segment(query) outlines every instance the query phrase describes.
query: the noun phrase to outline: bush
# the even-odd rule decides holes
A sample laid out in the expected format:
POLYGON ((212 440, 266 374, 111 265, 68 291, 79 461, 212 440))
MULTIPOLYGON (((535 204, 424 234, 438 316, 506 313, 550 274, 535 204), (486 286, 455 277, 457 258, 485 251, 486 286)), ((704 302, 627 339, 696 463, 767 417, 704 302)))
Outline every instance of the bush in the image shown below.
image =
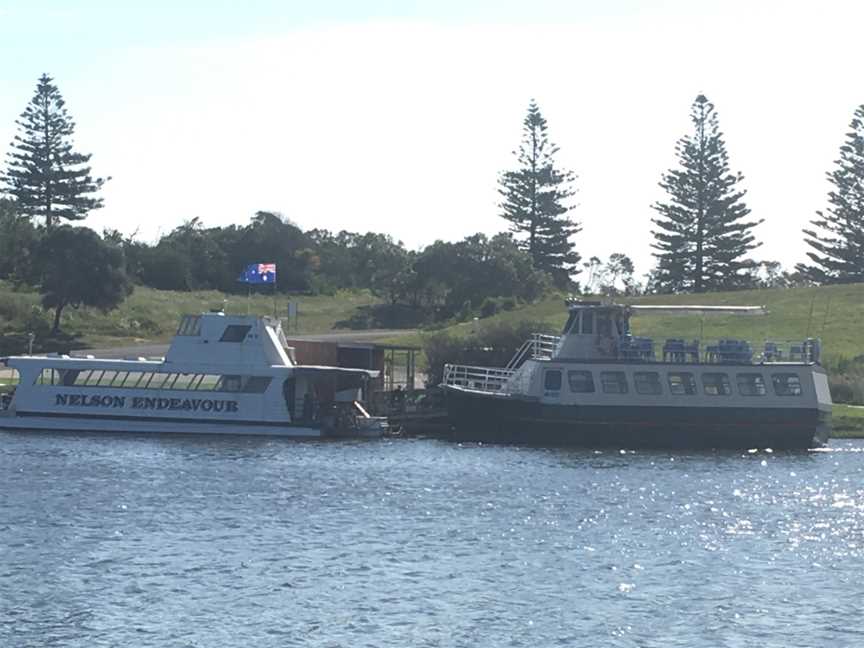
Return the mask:
POLYGON ((425 312, 421 309, 406 305, 398 304, 374 304, 376 305, 362 306, 358 307, 355 312, 349 319, 338 321, 334 324, 334 328, 341 329, 362 330, 388 328, 397 329, 415 328, 420 326, 425 322, 426 316, 425 312))
POLYGON ((836 403, 852 404, 854 400, 854 390, 849 383, 829 381, 829 386, 832 400, 836 403))
POLYGON ((499 312, 499 305, 498 300, 491 298, 486 297, 482 303, 480 309, 480 317, 485 318, 491 317, 499 312))
POLYGON ((24 320, 30 316, 31 310, 34 306, 35 300, 32 295, 13 293, 8 293, 0 296, 0 320, 5 320, 9 322, 15 322, 24 320))
POLYGON ((427 359, 427 386, 437 386, 443 379, 443 364, 463 364, 479 366, 502 367, 506 365, 531 335, 535 333, 543 333, 548 334, 553 332, 548 324, 541 322, 524 321, 513 324, 502 322, 489 323, 465 338, 458 338, 449 333, 443 332, 426 336, 423 341, 423 346, 427 359))
POLYGON ((518 304, 517 298, 513 297, 505 297, 500 299, 500 309, 506 311, 510 311, 515 310, 518 304))
POLYGON ((832 399, 835 403, 839 403, 855 405, 864 405, 864 377, 843 374, 839 375, 832 375, 829 380, 829 386, 832 399))

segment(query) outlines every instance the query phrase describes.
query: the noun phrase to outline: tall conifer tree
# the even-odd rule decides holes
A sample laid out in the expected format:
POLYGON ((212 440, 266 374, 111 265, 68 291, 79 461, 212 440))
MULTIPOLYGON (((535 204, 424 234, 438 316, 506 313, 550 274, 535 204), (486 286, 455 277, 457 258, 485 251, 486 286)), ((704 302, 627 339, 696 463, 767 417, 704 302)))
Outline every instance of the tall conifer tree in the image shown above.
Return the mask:
POLYGON ((660 292, 694 291, 699 292, 739 287, 748 280, 756 263, 742 258, 758 245, 751 231, 760 221, 745 221, 750 210, 742 200, 746 192, 738 186, 744 176, 729 171, 728 156, 714 107, 704 95, 699 95, 691 107, 691 118, 695 132, 681 138, 675 147, 681 168, 670 170, 663 175, 659 184, 669 195, 668 202, 657 202, 653 206, 660 216, 652 220, 655 226, 653 247, 657 265, 653 273, 652 288, 660 292))
POLYGON ((8 192, 16 201, 17 210, 23 215, 44 219, 45 227, 50 228, 61 219, 82 220, 90 210, 102 207, 102 199, 94 195, 102 186, 106 179, 90 177, 91 170, 88 165, 91 155, 73 151, 72 138, 75 126, 66 109, 64 100, 48 75, 43 74, 38 81, 36 93, 16 123, 19 130, 12 143, 12 151, 7 154, 7 168, 2 180, 8 192))
POLYGON ((553 157, 560 149, 548 139, 546 122, 536 104, 532 99, 523 123, 523 135, 519 151, 515 152, 519 165, 518 169, 502 172, 499 178, 499 192, 503 198, 501 215, 510 222, 510 230, 515 234, 520 247, 528 252, 536 268, 548 272, 559 286, 566 286, 571 275, 576 273, 580 258, 570 238, 582 229, 567 214, 573 207, 566 202, 575 192, 573 185, 576 177, 572 172, 556 168, 553 157))
POLYGON ((864 281, 864 105, 860 105, 855 111, 845 143, 840 147, 840 157, 835 163, 835 169, 827 173, 828 180, 833 186, 828 195, 829 208, 824 212, 816 211, 818 218, 810 222, 813 228, 804 230, 806 243, 815 250, 807 253, 813 264, 800 264, 795 268, 817 283, 847 283, 864 281))

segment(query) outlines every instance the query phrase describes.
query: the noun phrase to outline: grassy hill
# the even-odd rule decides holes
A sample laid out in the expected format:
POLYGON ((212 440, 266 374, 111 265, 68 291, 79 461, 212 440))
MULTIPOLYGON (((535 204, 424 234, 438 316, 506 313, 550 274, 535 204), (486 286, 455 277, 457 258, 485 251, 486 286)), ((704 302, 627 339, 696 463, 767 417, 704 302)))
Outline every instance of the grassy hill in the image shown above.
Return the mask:
MULTIPOLYGON (((249 300, 243 295, 228 295, 215 291, 177 292, 156 290, 137 286, 131 297, 115 311, 105 314, 96 310, 68 308, 64 311, 62 329, 80 344, 92 347, 105 347, 167 341, 174 333, 181 315, 224 307, 227 313, 247 313, 272 315, 274 311, 273 296, 260 294, 254 295, 249 300)), ((288 299, 299 304, 299 333, 314 333, 332 330, 336 322, 349 318, 359 306, 367 305, 378 301, 367 291, 339 292, 333 296, 278 296, 276 303, 279 315, 285 318, 288 299)), ((39 305, 39 294, 26 291, 15 291, 8 283, 0 282, 0 334, 19 333, 33 331, 45 333, 50 326, 50 314, 44 312, 39 305)))
MULTIPOLYGON (((638 315, 632 319, 633 334, 662 339, 673 337, 714 339, 725 337, 761 342, 766 339, 797 340, 810 336, 822 338, 825 362, 830 366, 864 354, 864 342, 861 334, 864 327, 864 283, 813 288, 776 289, 695 295, 652 296, 624 299, 627 303, 646 304, 765 305, 770 313, 765 316, 638 315)), ((130 298, 118 309, 107 314, 88 309, 67 309, 63 322, 64 330, 89 346, 167 341, 173 333, 180 316, 225 306, 226 312, 273 314, 273 297, 256 294, 249 300, 243 295, 226 295, 217 291, 174 292, 138 287, 130 298)), ((351 291, 329 296, 278 296, 277 311, 284 317, 288 298, 299 304, 299 333, 315 333, 333 330, 336 323, 350 318, 358 308, 378 302, 368 291, 351 291)), ((541 301, 474 322, 454 324, 442 330, 457 336, 466 336, 498 323, 541 322, 559 330, 567 316, 563 295, 553 295, 541 301)), ((40 308, 38 293, 16 290, 0 281, 0 333, 43 330, 50 324, 50 315, 40 308)), ((424 334, 411 333, 393 339, 403 343, 422 344, 424 334)))
MULTIPOLYGON (((620 298, 623 303, 642 304, 765 305, 769 312, 765 316, 717 315, 637 315, 630 321, 634 334, 661 340, 668 338, 705 339, 731 338, 748 340, 758 344, 765 340, 802 340, 808 336, 822 338, 823 356, 829 367, 864 354, 864 283, 848 285, 806 288, 773 289, 694 295, 651 296, 636 298, 620 298)), ((496 323, 516 323, 522 321, 543 322, 557 329, 563 327, 567 314, 563 296, 557 295, 539 302, 472 323, 457 324, 443 330, 461 337, 496 323)), ((403 342, 422 342, 422 335, 398 338, 403 342)))

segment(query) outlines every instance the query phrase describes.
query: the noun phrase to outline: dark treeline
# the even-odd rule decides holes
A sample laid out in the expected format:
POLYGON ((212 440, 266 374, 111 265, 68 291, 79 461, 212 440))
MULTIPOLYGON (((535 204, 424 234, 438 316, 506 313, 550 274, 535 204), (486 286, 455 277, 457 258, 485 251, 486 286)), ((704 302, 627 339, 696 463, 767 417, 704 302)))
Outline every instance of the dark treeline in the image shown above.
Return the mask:
POLYGON ((247 290, 238 280, 240 270, 252 262, 276 263, 279 292, 331 293, 343 289, 369 289, 384 305, 358 314, 355 326, 415 324, 486 315, 536 299, 550 288, 608 294, 700 292, 758 287, 864 281, 864 106, 857 109, 835 169, 827 175, 833 187, 828 197, 829 206, 803 232, 812 252, 792 273, 784 272, 777 262, 754 260, 760 218, 751 218, 741 173, 732 169, 714 105, 702 94, 691 105, 692 130, 677 142, 678 165, 660 176, 666 198, 655 203, 651 246, 657 263, 642 284, 635 279, 632 260, 620 250, 604 261, 594 255, 582 263, 576 240, 582 226, 571 217, 577 176, 554 162, 559 148, 549 139, 547 123, 535 101, 529 103, 513 168, 499 173, 500 215, 509 225, 509 233, 479 233, 456 242, 437 241, 421 250, 409 250, 385 233, 302 229, 278 213, 259 211, 244 223, 209 228, 194 217, 151 244, 111 229, 99 235, 85 227, 71 227, 103 204, 98 192, 109 179, 91 176, 90 157, 73 149, 74 123, 53 80, 45 74, 38 81, 35 94, 16 123, 18 127, 0 183, 6 197, 0 198, 0 278, 38 288, 46 308, 54 309, 54 331, 59 329, 63 308, 85 305, 108 310, 120 303, 136 284, 169 290, 216 289, 230 293, 247 290))
POLYGON ((408 251, 403 244, 381 233, 333 232, 321 229, 303 231, 285 218, 271 212, 257 212, 247 225, 205 228, 196 220, 183 224, 152 246, 124 238, 116 231, 108 235, 124 249, 128 271, 137 283, 161 289, 174 290, 218 289, 227 292, 246 291, 246 286, 237 282, 238 270, 251 261, 276 262, 278 291, 331 294, 340 289, 368 289, 391 307, 400 306, 412 309, 417 321, 431 321, 478 313, 482 308, 496 310, 495 297, 506 303, 535 300, 549 287, 549 279, 545 273, 534 269, 529 256, 518 247, 509 235, 500 234, 491 238, 478 234, 457 242, 436 242, 419 251, 408 251))

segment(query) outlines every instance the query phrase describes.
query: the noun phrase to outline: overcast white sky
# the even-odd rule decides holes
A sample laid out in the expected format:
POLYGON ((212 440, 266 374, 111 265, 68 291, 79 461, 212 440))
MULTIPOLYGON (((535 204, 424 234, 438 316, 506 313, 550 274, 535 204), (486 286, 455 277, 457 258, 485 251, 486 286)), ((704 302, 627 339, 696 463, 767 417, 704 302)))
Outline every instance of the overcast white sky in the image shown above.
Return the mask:
POLYGON ((864 20, 863 2, 569 2, 316 2, 185 3, 180 9, 165 0, 119 7, 109 2, 0 3, 0 50, 4 64, 0 111, 0 147, 13 139, 15 119, 25 106, 42 71, 53 75, 77 124, 77 147, 92 154, 94 173, 113 176, 104 191, 106 207, 85 221, 91 227, 111 226, 151 241, 183 220, 198 216, 208 225, 243 223, 258 209, 280 211, 302 227, 388 232, 414 249, 439 239, 453 240, 480 231, 491 234, 507 229, 497 210, 497 173, 512 166, 527 103, 535 97, 549 122, 550 136, 560 146, 559 163, 578 173, 578 206, 572 214, 585 228, 575 240, 582 257, 627 252, 643 273, 650 268, 650 204, 663 196, 656 183, 674 160, 675 141, 688 131, 690 102, 701 91, 716 105, 733 169, 743 172, 753 218, 765 218, 757 234, 765 243, 755 256, 792 265, 805 257, 800 229, 825 205, 826 177, 856 106, 864 101, 860 30, 864 20))

